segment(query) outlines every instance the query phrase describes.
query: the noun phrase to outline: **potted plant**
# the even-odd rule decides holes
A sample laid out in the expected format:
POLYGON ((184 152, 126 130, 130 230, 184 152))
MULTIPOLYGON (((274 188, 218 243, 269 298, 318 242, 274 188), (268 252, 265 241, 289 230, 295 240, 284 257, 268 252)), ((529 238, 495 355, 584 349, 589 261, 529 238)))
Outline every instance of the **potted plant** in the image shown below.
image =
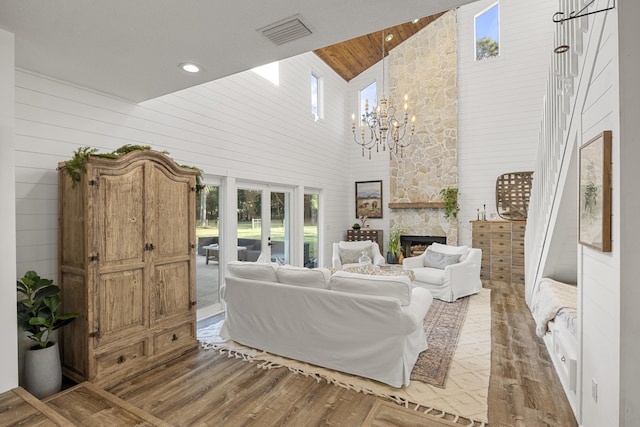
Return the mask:
POLYGON ((457 215, 460 209, 458 205, 458 188, 452 187, 448 187, 441 190, 440 193, 442 197, 445 204, 445 210, 444 215, 446 219, 452 217, 457 220, 457 215))
POLYGON ((397 228, 391 229, 388 245, 387 262, 390 264, 394 264, 398 263, 399 258, 402 253, 401 242, 401 237, 402 231, 397 228))
POLYGON ((36 397, 41 398, 51 395, 60 390, 62 377, 59 349, 57 343, 51 340, 53 331, 73 321, 79 314, 75 313, 67 314, 60 314, 61 301, 60 296, 60 288, 49 279, 42 278, 34 271, 28 271, 21 280, 17 281, 17 290, 19 294, 17 305, 17 315, 19 328, 26 332, 28 338, 36 343, 25 352, 24 373, 24 387, 36 397))

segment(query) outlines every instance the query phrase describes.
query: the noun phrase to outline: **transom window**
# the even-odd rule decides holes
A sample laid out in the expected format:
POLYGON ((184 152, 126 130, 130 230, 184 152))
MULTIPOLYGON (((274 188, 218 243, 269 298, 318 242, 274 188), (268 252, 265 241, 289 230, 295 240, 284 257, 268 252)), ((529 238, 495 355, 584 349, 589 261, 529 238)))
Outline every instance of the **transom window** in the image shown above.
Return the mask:
POLYGON ((368 105, 368 111, 372 112, 377 102, 377 87, 375 81, 360 91, 359 101, 360 107, 360 112, 359 119, 362 120, 362 115, 365 114, 366 108, 367 103, 368 105))
POLYGON ((499 27, 499 3, 495 3, 487 9, 475 16, 475 57, 476 61, 499 56, 499 44, 500 40, 499 27))

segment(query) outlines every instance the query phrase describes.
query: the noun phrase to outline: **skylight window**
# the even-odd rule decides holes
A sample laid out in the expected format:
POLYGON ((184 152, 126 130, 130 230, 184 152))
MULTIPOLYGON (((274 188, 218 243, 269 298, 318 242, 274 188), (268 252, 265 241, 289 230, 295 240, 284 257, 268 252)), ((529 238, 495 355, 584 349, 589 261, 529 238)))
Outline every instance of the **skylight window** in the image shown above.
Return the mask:
POLYGON ((279 62, 276 61, 272 63, 257 67, 252 69, 252 71, 274 84, 274 85, 279 86, 279 62))

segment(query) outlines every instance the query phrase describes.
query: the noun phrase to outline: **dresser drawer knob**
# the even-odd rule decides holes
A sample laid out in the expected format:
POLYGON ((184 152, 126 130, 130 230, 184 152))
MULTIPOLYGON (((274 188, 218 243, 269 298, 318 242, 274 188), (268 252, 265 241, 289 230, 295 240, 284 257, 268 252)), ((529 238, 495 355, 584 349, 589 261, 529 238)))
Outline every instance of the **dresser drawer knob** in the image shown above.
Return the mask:
POLYGON ((117 359, 117 363, 120 364, 124 363, 126 360, 127 359, 123 356, 121 356, 117 359))
POLYGON ((172 339, 172 341, 177 341, 178 339, 178 338, 177 334, 173 334, 172 339))

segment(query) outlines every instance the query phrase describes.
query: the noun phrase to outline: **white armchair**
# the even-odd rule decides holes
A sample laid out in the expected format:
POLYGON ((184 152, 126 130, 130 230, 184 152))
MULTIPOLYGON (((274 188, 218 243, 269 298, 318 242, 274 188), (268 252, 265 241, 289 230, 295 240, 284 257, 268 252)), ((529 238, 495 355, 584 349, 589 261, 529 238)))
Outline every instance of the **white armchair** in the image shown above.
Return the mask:
POLYGON ((385 265, 385 258, 381 255, 378 244, 368 240, 364 241, 341 241, 333 244, 332 266, 339 269, 357 266, 359 265, 358 260, 362 252, 366 250, 374 265, 385 265))
POLYGON ((452 246, 432 243, 424 253, 418 256, 405 258, 403 264, 403 268, 414 272, 415 278, 413 285, 428 289, 435 298, 448 302, 452 302, 462 297, 477 293, 482 287, 480 276, 480 270, 482 258, 482 250, 465 246, 452 246))

